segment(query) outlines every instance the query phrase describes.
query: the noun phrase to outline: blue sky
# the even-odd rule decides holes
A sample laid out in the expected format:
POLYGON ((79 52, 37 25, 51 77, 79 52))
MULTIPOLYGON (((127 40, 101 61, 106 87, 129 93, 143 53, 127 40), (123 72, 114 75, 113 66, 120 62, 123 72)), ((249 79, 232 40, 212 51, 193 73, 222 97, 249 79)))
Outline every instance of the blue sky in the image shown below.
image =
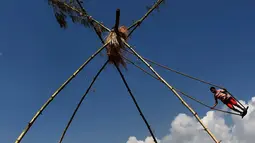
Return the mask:
MULTIPOLYGON (((254 96, 253 90, 255 43, 255 18, 254 1, 222 0, 209 1, 197 0, 193 1, 183 0, 172 0, 161 6, 161 13, 156 12, 143 23, 140 28, 135 31, 129 42, 143 56, 154 60, 173 68, 203 79, 225 86, 239 99, 247 101, 254 96)), ((1 19, 0 28, 0 90, 0 111, 1 115, 0 122, 0 143, 9 143, 14 141, 37 111, 56 89, 101 45, 93 30, 85 29, 78 25, 70 24, 67 30, 61 29, 55 19, 52 10, 48 5, 46 0, 42 1, 28 1, 2 1, 0 12, 1 19)), ((89 94, 84 102, 66 136, 65 142, 91 142, 96 143, 105 142, 126 142, 129 136, 135 136, 139 139, 144 139, 149 133, 116 70, 110 64, 93 87, 96 91, 89 94)), ((33 143, 54 142, 58 141, 62 131, 72 112, 95 73, 107 58, 98 56, 70 83, 48 107, 39 118, 23 140, 24 143, 33 143)), ((166 87, 133 67, 129 64, 128 71, 123 71, 144 113, 155 132, 159 139, 169 132, 170 123, 178 113, 190 113, 166 87)), ((129 1, 121 2, 112 0, 108 1, 90 0, 85 3, 85 7, 93 17, 102 22, 109 27, 113 27, 116 7, 121 9, 121 24, 130 25, 132 21, 141 17, 146 11, 145 6, 152 4, 152 0, 129 1)), ((209 86, 166 71, 156 67, 154 68, 172 85, 213 106, 213 99, 208 90, 209 86)), ((197 110, 200 115, 204 115, 209 110, 192 101, 186 100, 197 110)))

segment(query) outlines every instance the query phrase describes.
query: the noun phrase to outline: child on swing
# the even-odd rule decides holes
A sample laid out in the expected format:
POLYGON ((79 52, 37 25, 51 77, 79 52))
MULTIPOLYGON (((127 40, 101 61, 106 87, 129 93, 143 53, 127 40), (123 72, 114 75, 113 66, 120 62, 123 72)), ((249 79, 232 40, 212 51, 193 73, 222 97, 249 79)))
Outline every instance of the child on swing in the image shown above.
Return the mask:
POLYGON ((218 99, 220 100, 231 109, 241 114, 239 115, 242 116, 242 119, 247 113, 248 106, 246 109, 240 106, 234 98, 232 97, 231 96, 226 90, 222 89, 215 90, 217 89, 215 87, 211 87, 210 90, 214 95, 215 103, 211 109, 213 109, 218 103, 218 99), (239 110, 234 107, 235 106, 242 110, 242 111, 239 110))

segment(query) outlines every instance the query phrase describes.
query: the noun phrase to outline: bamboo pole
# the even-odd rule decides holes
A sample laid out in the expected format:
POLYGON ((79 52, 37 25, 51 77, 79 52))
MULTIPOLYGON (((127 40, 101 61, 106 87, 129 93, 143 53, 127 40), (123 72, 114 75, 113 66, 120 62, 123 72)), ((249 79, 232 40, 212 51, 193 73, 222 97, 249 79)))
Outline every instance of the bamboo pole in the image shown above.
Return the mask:
POLYGON ((129 38, 131 35, 138 26, 149 16, 151 12, 157 8, 164 0, 157 0, 157 1, 148 11, 142 18, 138 20, 129 27, 128 28, 129 31, 132 27, 133 28, 132 31, 131 30, 128 36, 129 38))
POLYGON ((59 143, 63 143, 62 142, 66 133, 74 118, 77 112, 80 107, 80 106, 84 100, 86 96, 90 90, 97 78, 106 66, 108 64, 109 60, 108 59, 105 63, 97 73, 90 84, 85 93, 80 100, 70 119, 63 132, 60 139, 59 143))
POLYGON ((118 30, 119 25, 120 21, 120 9, 117 9, 116 12, 115 24, 114 29, 117 34, 119 33, 118 30))
POLYGON ((150 126, 142 112, 132 92, 131 93, 131 89, 130 89, 128 84, 127 81, 126 81, 124 76, 119 68, 116 64, 115 62, 114 64, 118 71, 128 91, 132 99, 136 106, 136 107, 140 114, 148 129, 150 133, 153 138, 154 142, 157 143, 156 137, 155 137, 153 132, 150 127, 150 126))
POLYGON ((195 117, 202 126, 204 129, 214 141, 216 143, 218 143, 222 141, 218 141, 216 138, 211 132, 202 122, 197 113, 189 106, 175 90, 172 86, 161 77, 153 68, 150 64, 146 62, 147 61, 143 59, 131 46, 124 41, 124 43, 138 58, 153 72, 160 80, 162 82, 171 90, 182 103, 182 104, 186 106, 185 107, 189 109, 189 110, 195 117))
POLYGON ((22 132, 16 140, 15 143, 20 143, 23 138, 31 127, 36 120, 41 114, 44 110, 54 99, 58 94, 59 92, 63 90, 66 85, 83 69, 93 58, 105 48, 108 44, 109 43, 106 43, 93 54, 92 55, 89 59, 84 62, 72 75, 59 87, 51 96, 44 104, 34 116, 23 131, 22 132))

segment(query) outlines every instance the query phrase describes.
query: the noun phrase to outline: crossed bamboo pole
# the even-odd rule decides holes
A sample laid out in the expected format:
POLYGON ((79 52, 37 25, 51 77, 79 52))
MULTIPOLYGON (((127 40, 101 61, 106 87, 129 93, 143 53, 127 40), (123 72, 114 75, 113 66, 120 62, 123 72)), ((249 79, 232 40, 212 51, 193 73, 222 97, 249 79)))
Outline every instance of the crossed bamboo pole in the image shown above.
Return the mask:
POLYGON ((55 98, 65 87, 68 83, 70 83, 71 80, 77 76, 77 75, 89 62, 105 48, 108 44, 107 42, 106 44, 105 44, 100 48, 81 65, 70 77, 58 88, 44 104, 34 116, 20 135, 15 142, 16 143, 20 143, 23 138, 29 130, 36 120, 42 113, 45 109, 55 98))

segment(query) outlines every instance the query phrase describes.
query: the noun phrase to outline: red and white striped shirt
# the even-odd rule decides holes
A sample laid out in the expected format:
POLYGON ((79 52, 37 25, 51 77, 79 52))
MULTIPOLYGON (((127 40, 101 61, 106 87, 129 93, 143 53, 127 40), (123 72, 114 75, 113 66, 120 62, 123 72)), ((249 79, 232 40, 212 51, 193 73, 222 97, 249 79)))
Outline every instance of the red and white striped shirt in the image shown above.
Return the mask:
POLYGON ((220 101, 224 101, 227 100, 230 96, 231 98, 231 95, 227 93, 228 94, 224 93, 223 94, 224 90, 223 89, 220 89, 216 90, 216 93, 214 95, 216 98, 222 100, 220 101))

